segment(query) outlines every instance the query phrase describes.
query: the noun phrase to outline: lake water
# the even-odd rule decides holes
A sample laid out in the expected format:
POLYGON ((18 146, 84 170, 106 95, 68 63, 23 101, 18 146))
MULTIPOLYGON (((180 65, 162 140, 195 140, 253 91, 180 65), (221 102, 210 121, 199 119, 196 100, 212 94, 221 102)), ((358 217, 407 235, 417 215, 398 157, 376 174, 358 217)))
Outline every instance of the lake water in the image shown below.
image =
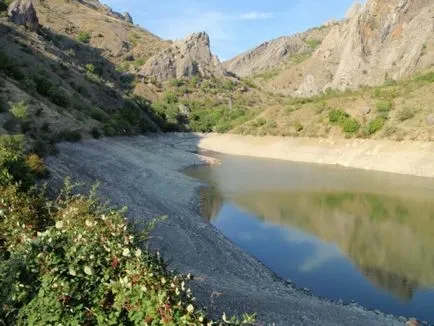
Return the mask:
POLYGON ((212 154, 224 164, 211 167, 190 168, 185 173, 206 182, 211 186, 202 190, 202 215, 225 234, 228 238, 262 262, 283 279, 292 281, 299 287, 308 288, 316 295, 349 303, 354 301, 370 309, 376 309, 399 316, 413 317, 434 323, 434 180, 336 167, 294 163, 281 161, 212 154))

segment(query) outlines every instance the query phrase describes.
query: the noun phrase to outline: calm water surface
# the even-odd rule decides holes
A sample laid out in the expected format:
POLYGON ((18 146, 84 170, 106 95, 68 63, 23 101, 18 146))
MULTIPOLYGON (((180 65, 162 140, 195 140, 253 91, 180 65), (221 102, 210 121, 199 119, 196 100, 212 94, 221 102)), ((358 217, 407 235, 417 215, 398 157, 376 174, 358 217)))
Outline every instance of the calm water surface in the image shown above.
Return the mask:
POLYGON ((408 317, 414 317, 434 323, 434 180, 335 167, 293 163, 281 161, 220 155, 214 154, 224 162, 220 166, 192 168, 185 171, 188 175, 205 181, 212 186, 202 191, 202 214, 231 240, 260 260, 283 279, 292 281, 299 287, 307 287, 316 295, 346 302, 355 301, 369 308, 408 317))

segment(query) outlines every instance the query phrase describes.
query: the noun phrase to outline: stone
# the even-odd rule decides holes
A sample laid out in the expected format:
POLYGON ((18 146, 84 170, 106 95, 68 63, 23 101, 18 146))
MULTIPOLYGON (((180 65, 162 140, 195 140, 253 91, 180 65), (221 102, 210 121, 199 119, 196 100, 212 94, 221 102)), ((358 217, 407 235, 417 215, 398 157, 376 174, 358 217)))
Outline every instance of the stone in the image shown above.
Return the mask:
POLYGON ((372 110, 368 107, 364 107, 362 110, 362 113, 366 115, 370 113, 371 111, 372 110))
POLYGON ((132 16, 127 12, 126 12, 122 15, 124 16, 124 20, 128 23, 132 24, 134 23, 133 20, 132 16))
POLYGON ((434 126, 434 114, 429 114, 426 118, 426 124, 430 126, 434 126))
POLYGON ((29 0, 16 0, 11 3, 8 9, 8 15, 11 21, 16 24, 25 26, 28 29, 35 32, 39 31, 41 27, 39 23, 39 18, 38 20, 37 14, 32 2, 29 0))

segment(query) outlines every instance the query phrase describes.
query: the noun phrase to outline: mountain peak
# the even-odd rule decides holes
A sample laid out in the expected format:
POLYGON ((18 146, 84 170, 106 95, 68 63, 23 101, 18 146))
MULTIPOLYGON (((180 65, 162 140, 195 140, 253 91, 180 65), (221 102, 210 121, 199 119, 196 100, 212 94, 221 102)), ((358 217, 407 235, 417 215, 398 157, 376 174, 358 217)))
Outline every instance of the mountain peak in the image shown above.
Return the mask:
POLYGON ((223 68, 218 58, 211 53, 209 35, 205 32, 200 32, 189 35, 184 39, 175 41, 171 46, 162 52, 154 56, 148 60, 141 70, 141 75, 154 77, 161 81, 163 81, 175 78, 180 78, 196 76, 208 77, 217 76, 223 76, 227 74, 223 68))

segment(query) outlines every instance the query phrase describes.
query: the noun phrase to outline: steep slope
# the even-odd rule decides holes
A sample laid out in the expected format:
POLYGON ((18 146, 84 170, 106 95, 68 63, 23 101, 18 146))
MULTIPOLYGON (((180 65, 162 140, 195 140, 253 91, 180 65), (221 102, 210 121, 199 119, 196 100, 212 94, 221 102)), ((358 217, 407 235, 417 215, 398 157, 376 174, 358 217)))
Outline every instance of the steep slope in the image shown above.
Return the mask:
POLYGON ((102 54, 112 62, 117 63, 125 61, 133 61, 137 60, 146 61, 148 58, 169 46, 170 42, 163 40, 149 32, 128 22, 124 15, 113 12, 109 7, 102 5, 98 0, 73 0, 69 1, 63 0, 51 0, 49 1, 33 0, 41 24, 48 27, 60 35, 75 39, 80 36, 88 36, 88 44, 97 49, 102 50, 102 54))
MULTIPOLYGON (((348 88, 354 89, 364 85, 376 85, 381 84, 386 80, 404 78, 428 68, 434 63, 434 24, 433 20, 434 2, 430 0, 368 0, 365 6, 358 4, 354 5, 349 11, 346 19, 325 28, 320 46, 311 55, 289 65, 284 65, 285 57, 280 55, 280 63, 275 62, 279 55, 274 55, 276 44, 283 43, 289 39, 285 38, 271 42, 268 46, 269 51, 264 51, 265 45, 225 63, 228 70, 242 75, 251 77, 266 90, 279 93, 301 96, 312 96, 328 88, 338 89, 342 90, 348 88), (255 75, 255 70, 258 66, 257 61, 251 58, 260 58, 259 61, 269 61, 272 68, 280 64, 281 68, 268 71, 267 78, 258 79, 255 75)), ((298 38, 294 35, 293 42, 298 38)))

